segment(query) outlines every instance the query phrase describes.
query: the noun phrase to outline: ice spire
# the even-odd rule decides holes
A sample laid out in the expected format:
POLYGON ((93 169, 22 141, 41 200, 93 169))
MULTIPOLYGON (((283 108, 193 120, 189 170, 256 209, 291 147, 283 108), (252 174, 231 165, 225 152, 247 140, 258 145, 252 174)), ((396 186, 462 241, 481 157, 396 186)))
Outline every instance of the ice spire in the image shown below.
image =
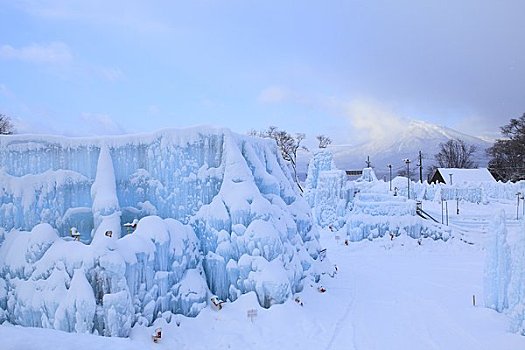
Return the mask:
POLYGON ((116 192, 116 182, 113 164, 109 149, 105 144, 101 148, 97 166, 95 180, 91 188, 91 196, 93 201, 92 210, 94 221, 93 242, 101 240, 114 240, 120 237, 121 230, 120 219, 121 215, 120 208, 116 192))

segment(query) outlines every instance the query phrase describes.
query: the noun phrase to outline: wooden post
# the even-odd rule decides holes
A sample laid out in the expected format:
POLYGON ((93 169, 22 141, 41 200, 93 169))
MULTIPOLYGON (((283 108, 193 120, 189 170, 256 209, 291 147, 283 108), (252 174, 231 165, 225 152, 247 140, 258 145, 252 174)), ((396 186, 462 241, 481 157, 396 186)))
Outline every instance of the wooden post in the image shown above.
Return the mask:
POLYGON ((472 300, 473 306, 476 306, 476 302, 475 295, 472 295, 472 300))

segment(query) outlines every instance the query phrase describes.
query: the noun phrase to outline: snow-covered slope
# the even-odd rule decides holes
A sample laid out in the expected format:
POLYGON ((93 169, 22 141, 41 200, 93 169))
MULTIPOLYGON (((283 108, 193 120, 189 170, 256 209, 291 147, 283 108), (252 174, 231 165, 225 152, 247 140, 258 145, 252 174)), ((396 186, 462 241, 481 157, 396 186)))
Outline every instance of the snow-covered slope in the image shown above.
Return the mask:
POLYGON ((273 142, 234 134, 225 129, 193 128, 184 130, 169 130, 156 133, 108 138, 71 138, 23 135, 0 136, 0 321, 27 326, 52 328, 73 332, 92 332, 114 336, 126 336, 135 323, 147 325, 167 312, 195 316, 210 300, 210 292, 225 300, 235 300, 242 294, 254 291, 263 307, 283 302, 302 289, 306 279, 318 280, 320 273, 318 234, 307 203, 297 192, 289 171, 273 142), (77 242, 68 233, 73 226, 81 233, 77 242), (122 225, 140 219, 134 231, 122 225))
POLYGON ((435 164, 434 156, 439 150, 439 145, 453 139, 459 139, 476 146, 478 150, 475 155, 475 159, 479 166, 486 166, 488 161, 484 150, 492 145, 488 142, 476 137, 465 134, 449 128, 422 121, 414 121, 409 122, 404 131, 398 134, 392 134, 384 139, 376 139, 360 145, 351 144, 328 146, 333 153, 337 168, 348 170, 358 170, 366 166, 366 160, 368 155, 377 175, 382 178, 388 173, 387 165, 392 163, 394 174, 406 167, 403 160, 407 158, 413 161, 413 169, 418 160, 418 152, 422 151, 423 157, 424 174, 427 167, 435 164))

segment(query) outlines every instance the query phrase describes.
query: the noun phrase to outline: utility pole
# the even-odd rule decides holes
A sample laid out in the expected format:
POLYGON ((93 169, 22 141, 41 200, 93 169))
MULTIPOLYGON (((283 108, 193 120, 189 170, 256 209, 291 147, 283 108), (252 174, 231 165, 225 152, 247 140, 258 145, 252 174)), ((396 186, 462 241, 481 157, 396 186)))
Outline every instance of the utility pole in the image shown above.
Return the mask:
POLYGON ((523 213, 522 214, 522 218, 525 218, 525 194, 522 193, 521 197, 522 203, 522 209, 523 213))
POLYGON ((521 192, 517 192, 519 193, 516 193, 517 197, 517 205, 516 220, 520 219, 519 218, 519 204, 520 200, 521 192))
POLYGON ((392 191, 392 165, 390 164, 388 165, 389 171, 389 190, 392 191))
POLYGON ((367 168, 368 168, 372 167, 371 166, 370 158, 371 157, 367 156, 367 162, 366 160, 367 168))
POLYGON ((408 183, 407 190, 407 196, 409 200, 410 198, 410 168, 409 166, 411 161, 408 159, 406 159, 404 160, 407 166, 407 185, 408 183))
POLYGON ((420 182, 422 183, 423 174, 422 167, 422 153, 423 152, 419 151, 419 165, 418 163, 419 168, 420 182))

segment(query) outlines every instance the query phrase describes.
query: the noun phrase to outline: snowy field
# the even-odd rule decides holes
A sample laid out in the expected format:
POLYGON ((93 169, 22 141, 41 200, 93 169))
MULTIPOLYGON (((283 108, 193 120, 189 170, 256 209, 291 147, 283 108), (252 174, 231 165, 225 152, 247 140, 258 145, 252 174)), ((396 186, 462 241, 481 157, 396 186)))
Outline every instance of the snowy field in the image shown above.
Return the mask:
MULTIPOLYGON (((293 349, 525 349, 525 337, 509 332, 509 321, 506 316, 483 306, 483 273, 485 261, 485 248, 488 224, 498 209, 505 209, 507 213, 508 240, 512 243, 521 233, 515 217, 515 206, 510 201, 485 205, 461 203, 459 217, 455 212, 455 202, 449 201, 449 218, 455 237, 446 242, 423 239, 421 243, 404 235, 391 239, 387 237, 344 244, 342 239, 337 240, 338 232, 321 231, 321 245, 327 248, 329 260, 339 268, 335 278, 324 277, 318 285, 310 284, 297 296, 304 306, 292 300, 268 309, 261 308, 254 293, 247 294, 217 312, 207 307, 195 318, 173 316, 169 323, 161 319, 149 328, 138 326, 134 327, 129 338, 113 338, 67 333, 58 331, 10 326, 0 326, 1 349, 115 349, 293 349), (163 338, 157 345, 151 341, 151 335, 158 326, 163 328, 163 338), (321 294, 317 288, 322 285, 327 290, 321 294), (473 306, 473 294, 478 304, 473 306)), ((437 203, 424 201, 426 211, 437 217, 442 207, 437 203)))

